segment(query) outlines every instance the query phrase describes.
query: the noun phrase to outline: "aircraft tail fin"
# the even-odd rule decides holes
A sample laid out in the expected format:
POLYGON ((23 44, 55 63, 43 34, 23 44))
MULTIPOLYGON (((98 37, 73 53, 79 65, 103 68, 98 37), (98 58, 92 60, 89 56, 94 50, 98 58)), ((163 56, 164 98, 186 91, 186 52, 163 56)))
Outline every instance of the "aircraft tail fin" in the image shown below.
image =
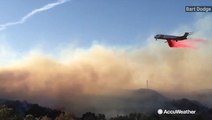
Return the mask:
POLYGON ((185 38, 188 38, 186 37, 192 33, 190 32, 184 32, 186 33, 182 36, 185 38))

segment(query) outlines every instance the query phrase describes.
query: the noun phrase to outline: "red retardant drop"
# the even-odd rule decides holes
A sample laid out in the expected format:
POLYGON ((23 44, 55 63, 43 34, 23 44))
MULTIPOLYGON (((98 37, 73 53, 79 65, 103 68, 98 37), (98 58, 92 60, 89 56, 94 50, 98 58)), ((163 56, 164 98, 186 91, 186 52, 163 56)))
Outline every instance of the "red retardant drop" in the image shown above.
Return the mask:
POLYGON ((186 40, 180 41, 172 40, 168 40, 168 43, 169 47, 176 48, 188 48, 197 49, 196 45, 195 47, 194 44, 199 43, 205 43, 206 45, 207 41, 206 40, 196 39, 188 39, 186 40))

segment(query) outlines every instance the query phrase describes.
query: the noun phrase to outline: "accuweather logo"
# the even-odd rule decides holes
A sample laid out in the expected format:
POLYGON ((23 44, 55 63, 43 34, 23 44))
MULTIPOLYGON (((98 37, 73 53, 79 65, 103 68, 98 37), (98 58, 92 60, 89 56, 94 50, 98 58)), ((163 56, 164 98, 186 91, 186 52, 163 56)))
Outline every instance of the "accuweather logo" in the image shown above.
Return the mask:
POLYGON ((158 109, 157 113, 160 115, 163 114, 195 114, 196 112, 196 110, 178 110, 180 109, 176 110, 168 110, 164 109, 166 110, 158 109))

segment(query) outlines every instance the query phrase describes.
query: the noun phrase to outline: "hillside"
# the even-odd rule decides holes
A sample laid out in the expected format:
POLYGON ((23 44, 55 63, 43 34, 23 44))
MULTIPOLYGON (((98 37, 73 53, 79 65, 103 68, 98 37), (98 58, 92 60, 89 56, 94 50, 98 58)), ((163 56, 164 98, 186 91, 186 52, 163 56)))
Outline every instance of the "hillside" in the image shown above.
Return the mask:
MULTIPOLYGON (((24 101, 1 99, 0 100, 1 109, 5 109, 4 105, 14 110, 13 114, 20 116, 32 115, 37 118, 42 118, 44 115, 52 119, 56 119, 58 117, 64 116, 72 118, 71 120, 75 119, 77 120, 86 117, 92 118, 92 120, 105 120, 107 115, 107 118, 112 118, 109 120, 117 120, 115 119, 121 120, 124 118, 129 118, 125 120, 131 120, 130 116, 139 117, 143 116, 141 120, 149 118, 149 120, 154 119, 181 119, 183 120, 189 118, 189 119, 200 118, 206 120, 212 119, 212 109, 205 106, 199 102, 194 100, 190 100, 185 98, 181 99, 172 99, 168 98, 153 90, 147 89, 139 89, 137 90, 124 91, 122 94, 117 95, 97 96, 87 96, 87 104, 82 104, 84 105, 79 107, 80 114, 76 114, 71 111, 62 111, 49 108, 43 107, 37 104, 32 104, 24 101), (157 111, 158 109, 169 110, 196 110, 196 115, 158 115, 157 111), (64 114, 64 112, 69 112, 74 114, 64 114), (77 115, 79 117, 73 117, 77 115), (118 117, 112 117, 116 115, 118 117)), ((0 117, 4 113, 0 112, 0 117)))

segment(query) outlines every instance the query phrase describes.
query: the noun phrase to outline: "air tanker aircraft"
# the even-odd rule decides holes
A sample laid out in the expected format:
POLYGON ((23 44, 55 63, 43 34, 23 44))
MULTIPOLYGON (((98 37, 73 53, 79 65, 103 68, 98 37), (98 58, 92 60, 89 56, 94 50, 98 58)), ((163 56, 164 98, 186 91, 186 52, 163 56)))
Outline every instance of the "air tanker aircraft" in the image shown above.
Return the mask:
POLYGON ((161 39, 168 40, 165 42, 168 42, 168 45, 171 47, 173 47, 175 43, 176 42, 184 40, 187 40, 187 36, 191 34, 191 32, 185 32, 185 34, 181 36, 176 36, 168 35, 158 34, 153 37, 157 40, 157 39, 161 39))
POLYGON ((182 40, 186 40, 188 35, 192 34, 189 32, 184 32, 186 33, 182 36, 176 36, 168 35, 158 34, 154 36, 156 37, 153 37, 157 40, 158 39, 164 39, 168 41, 169 40, 175 40, 176 42, 182 40))

